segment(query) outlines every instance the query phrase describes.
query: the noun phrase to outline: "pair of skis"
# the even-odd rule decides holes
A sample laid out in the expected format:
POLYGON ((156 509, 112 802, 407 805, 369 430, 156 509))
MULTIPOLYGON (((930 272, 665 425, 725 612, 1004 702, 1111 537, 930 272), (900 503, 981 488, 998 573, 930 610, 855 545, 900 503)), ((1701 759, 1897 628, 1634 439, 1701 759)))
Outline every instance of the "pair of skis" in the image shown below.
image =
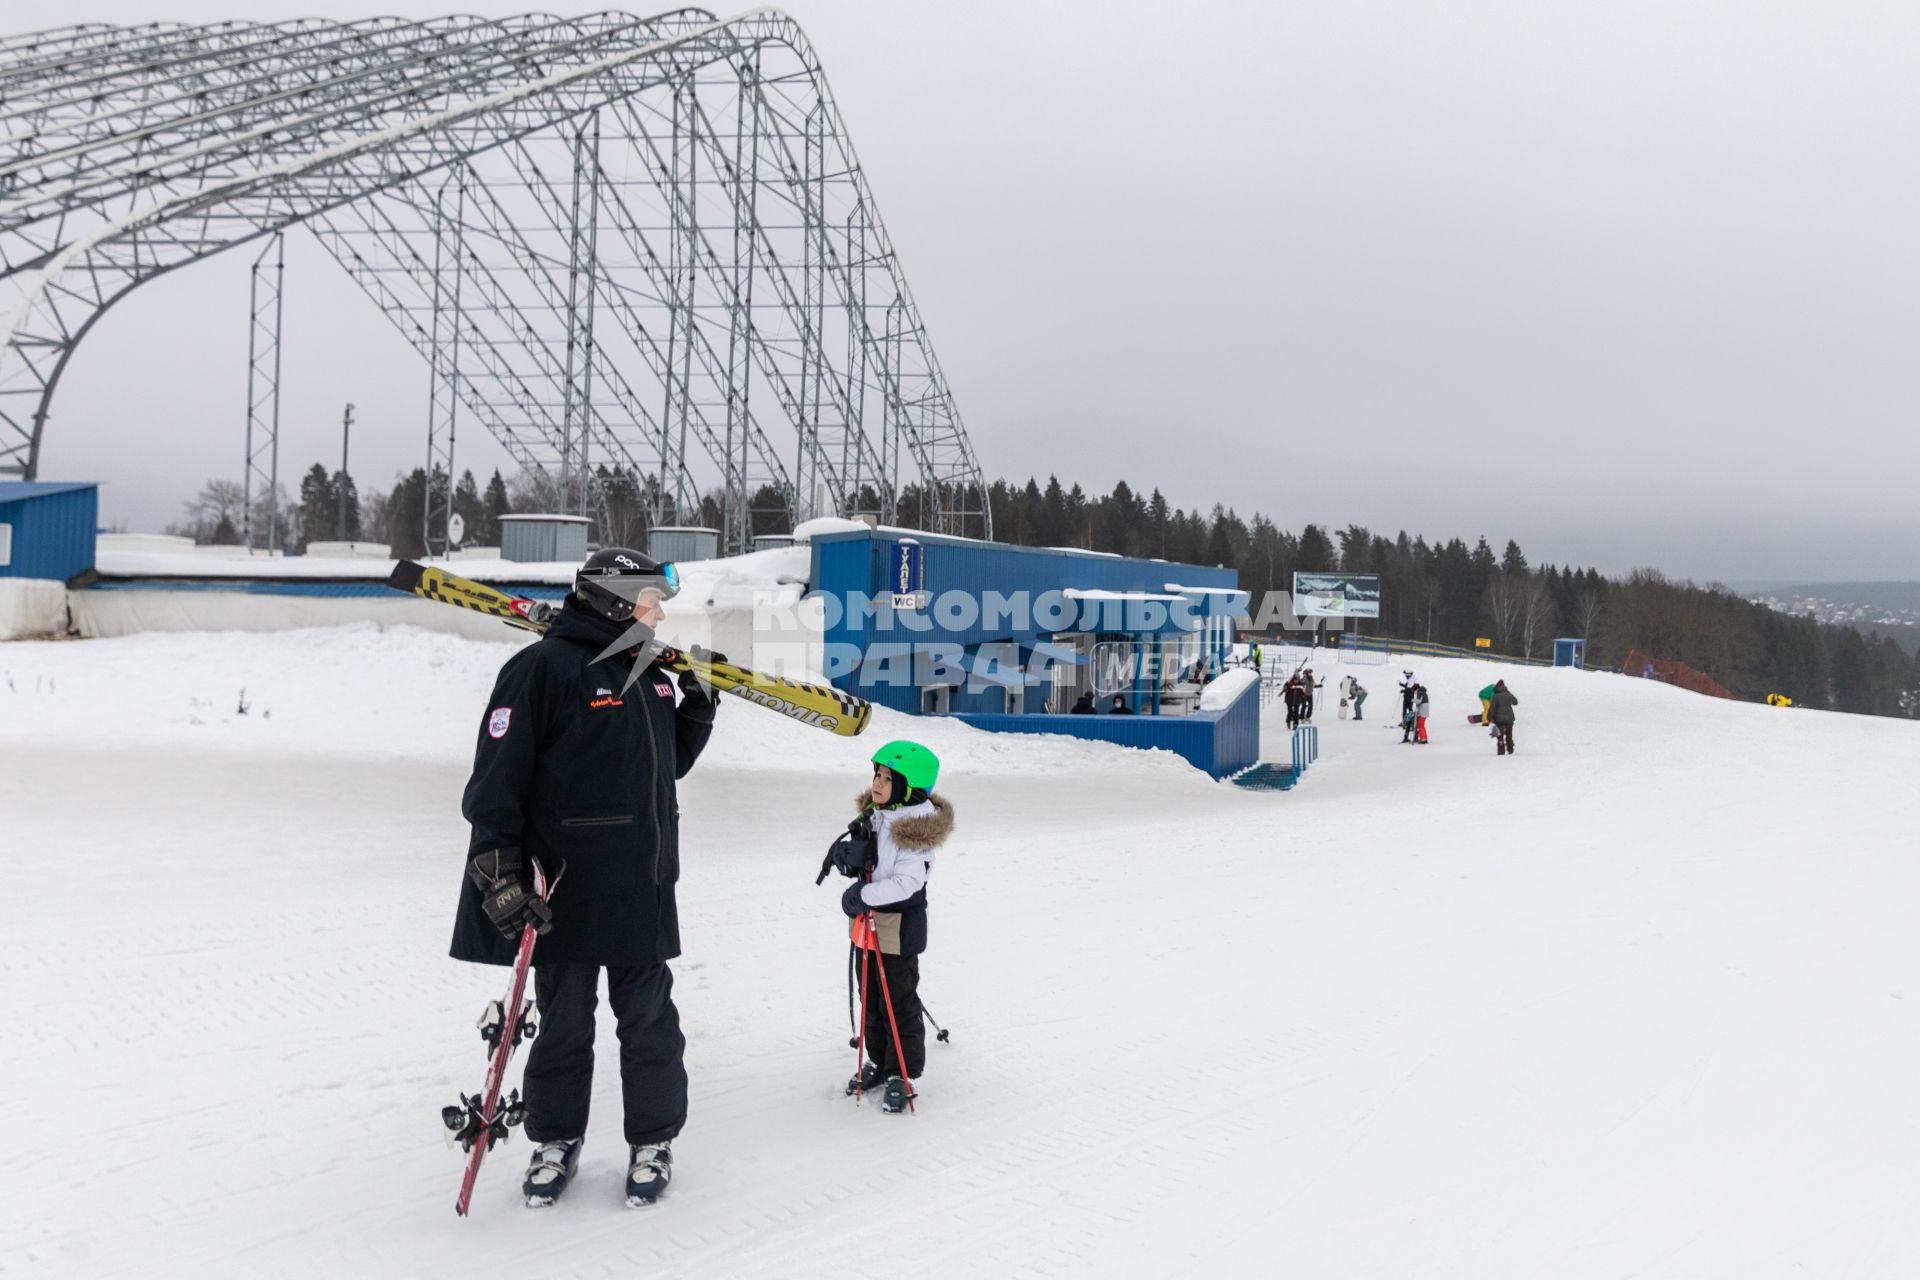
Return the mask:
MULTIPOLYGON (((864 731, 873 715, 871 702, 827 685, 769 675, 729 663, 700 658, 671 648, 660 647, 657 659, 664 668, 677 673, 690 672, 714 689, 839 736, 855 737, 864 731)), ((491 616, 517 628, 543 633, 550 624, 556 605, 520 596, 413 561, 399 561, 387 582, 390 588, 491 616)))
MULTIPOLYGON (((531 1039, 537 1030, 532 1018, 532 1001, 524 996, 537 932, 531 922, 523 927, 505 1001, 489 1003, 477 1024, 489 1050, 489 1066, 481 1092, 471 1097, 462 1094, 459 1104, 443 1108, 442 1115, 450 1143, 459 1143, 467 1153, 467 1161, 456 1205, 457 1214, 466 1217, 480 1165, 493 1143, 505 1140, 524 1119, 524 1105, 517 1089, 503 1100, 501 1093, 509 1060, 522 1039, 531 1039)), ((537 860, 533 864, 534 891, 542 901, 549 900, 553 889, 537 860)))

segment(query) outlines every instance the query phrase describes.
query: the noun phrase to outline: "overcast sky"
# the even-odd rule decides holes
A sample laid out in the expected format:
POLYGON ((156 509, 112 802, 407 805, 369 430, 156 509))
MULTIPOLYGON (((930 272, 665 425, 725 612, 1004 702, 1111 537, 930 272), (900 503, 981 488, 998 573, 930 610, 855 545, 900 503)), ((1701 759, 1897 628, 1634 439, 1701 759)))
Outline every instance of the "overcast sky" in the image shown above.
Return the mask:
MULTIPOLYGON (((1264 511, 1284 527, 1357 520, 1379 530, 1518 539, 1531 557, 1712 578, 1920 578, 1920 421, 1920 7, 1910 3, 1484 0, 1236 6, 815 0, 789 7, 816 46, 987 474, 1162 487, 1173 504, 1264 511)), ((99 324, 68 369, 46 437, 42 478, 106 480, 105 513, 135 529, 159 528, 206 476, 239 474, 245 419, 246 249, 146 285, 99 324)), ((353 471, 378 488, 424 455, 425 365, 309 237, 290 237, 281 474, 338 461, 340 406, 358 405, 353 471)), ((84 0, 60 8, 61 21, 363 16, 329 3, 84 0)), ((461 460, 483 471, 504 457, 469 430, 461 460)), ((418 17, 475 7, 387 4, 418 17)))

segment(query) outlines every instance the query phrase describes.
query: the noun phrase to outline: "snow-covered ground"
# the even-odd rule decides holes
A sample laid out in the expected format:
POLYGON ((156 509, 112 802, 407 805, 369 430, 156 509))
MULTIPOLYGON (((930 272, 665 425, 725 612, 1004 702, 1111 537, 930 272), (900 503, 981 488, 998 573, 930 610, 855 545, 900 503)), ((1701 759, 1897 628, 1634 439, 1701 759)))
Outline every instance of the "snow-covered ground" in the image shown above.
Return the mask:
POLYGON ((1320 712, 1322 760, 1292 792, 1252 793, 1213 783, 1170 756, 880 714, 866 739, 843 741, 728 700, 711 749, 684 785, 683 959, 676 965, 694 1099, 669 1198, 651 1211, 624 1211, 612 1027, 604 1026, 594 1119, 577 1188, 544 1214, 517 1206, 524 1138, 494 1152, 467 1221, 451 1212, 461 1162, 440 1143, 438 1108, 479 1085, 485 1062, 471 1022, 503 976, 444 958, 465 838, 457 807, 471 739, 507 644, 367 626, 320 631, 0 644, 0 838, 9 878, 0 1039, 10 1152, 0 1168, 0 1274, 91 1276, 1280 1275, 1311 1277, 1911 1277, 1920 1274, 1920 956, 1911 919, 1920 891, 1920 725, 1730 704, 1619 676, 1420 660, 1436 706, 1431 747, 1405 747, 1390 729, 1398 667, 1351 668, 1373 692, 1364 724, 1320 712), (959 828, 937 871, 923 994, 953 1040, 933 1047, 918 1116, 890 1116, 847 1099, 845 939, 834 890, 812 880, 877 742, 911 732, 940 753, 959 828), (1496 673, 1520 694, 1519 755, 1505 760, 1464 720, 1496 673))

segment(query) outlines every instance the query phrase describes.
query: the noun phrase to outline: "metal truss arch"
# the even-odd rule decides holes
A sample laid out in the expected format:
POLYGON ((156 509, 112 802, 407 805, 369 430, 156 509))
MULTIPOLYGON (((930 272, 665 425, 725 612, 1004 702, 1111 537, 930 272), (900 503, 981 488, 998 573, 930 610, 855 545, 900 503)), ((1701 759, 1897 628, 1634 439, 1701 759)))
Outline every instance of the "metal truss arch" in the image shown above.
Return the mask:
POLYGON ((0 40, 0 348, 0 473, 34 476, 58 372, 110 303, 155 276, 261 237, 307 227, 433 367, 426 458, 450 467, 452 421, 464 409, 524 468, 552 482, 554 503, 600 515, 603 537, 624 539, 638 525, 714 521, 732 549, 746 547, 772 503, 796 521, 813 514, 904 513, 934 530, 991 537, 980 467, 815 54, 794 21, 772 9, 725 19, 685 8, 643 19, 629 14, 74 27, 0 40))

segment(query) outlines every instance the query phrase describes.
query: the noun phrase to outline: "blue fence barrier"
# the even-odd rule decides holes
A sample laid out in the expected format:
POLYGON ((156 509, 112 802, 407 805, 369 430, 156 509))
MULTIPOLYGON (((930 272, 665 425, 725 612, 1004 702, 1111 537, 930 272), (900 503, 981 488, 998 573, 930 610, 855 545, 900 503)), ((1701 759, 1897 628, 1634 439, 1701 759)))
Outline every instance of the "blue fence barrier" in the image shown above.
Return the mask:
POLYGON ((1318 727, 1313 725, 1300 725, 1293 730, 1292 739, 1293 770, 1297 779, 1318 757, 1318 727))
POLYGON ((1318 727, 1310 725, 1302 725, 1293 729, 1291 738, 1292 760, 1287 764, 1267 763, 1255 764, 1233 775, 1231 779, 1235 785, 1252 790, 1288 790, 1298 783, 1306 768, 1318 758, 1318 727))

